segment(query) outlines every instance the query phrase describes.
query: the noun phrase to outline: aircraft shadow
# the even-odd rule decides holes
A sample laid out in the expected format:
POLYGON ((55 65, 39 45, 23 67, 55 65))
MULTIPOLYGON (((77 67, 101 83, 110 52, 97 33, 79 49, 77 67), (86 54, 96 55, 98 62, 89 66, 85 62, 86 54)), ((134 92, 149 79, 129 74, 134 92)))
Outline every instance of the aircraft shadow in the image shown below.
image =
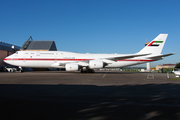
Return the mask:
POLYGON ((130 120, 139 119, 145 120, 158 119, 175 120, 180 118, 180 84, 161 84, 133 85, 111 86, 80 85, 26 85, 0 84, 0 120, 19 120, 23 119, 30 120, 35 119, 70 120, 109 120, 115 120, 126 119, 130 120))
MULTIPOLYGON (((26 71, 28 74, 28 72, 37 73, 53 73, 66 74, 103 74, 107 73, 114 74, 130 74, 141 73, 139 72, 133 72, 129 71, 131 72, 121 71, 97 71, 94 73, 82 73, 79 71, 74 72, 60 71, 26 71)), ((145 73, 144 71, 143 73, 145 73)))

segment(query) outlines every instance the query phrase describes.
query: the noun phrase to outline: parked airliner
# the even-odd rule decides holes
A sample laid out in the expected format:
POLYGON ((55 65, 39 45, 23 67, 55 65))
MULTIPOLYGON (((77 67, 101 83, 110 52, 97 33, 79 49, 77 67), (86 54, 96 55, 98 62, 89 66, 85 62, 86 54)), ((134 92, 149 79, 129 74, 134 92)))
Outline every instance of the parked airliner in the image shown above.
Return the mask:
POLYGON ((18 51, 15 53, 5 58, 4 61, 5 62, 9 64, 14 66, 18 66, 22 72, 22 67, 37 68, 65 68, 67 72, 68 71, 76 71, 81 70, 81 72, 95 72, 94 69, 99 68, 118 68, 135 65, 160 60, 167 56, 173 55, 175 53, 165 54, 161 54, 161 52, 163 48, 168 35, 169 34, 160 34, 141 50, 138 53, 132 54, 85 54, 69 52, 59 51, 18 51))

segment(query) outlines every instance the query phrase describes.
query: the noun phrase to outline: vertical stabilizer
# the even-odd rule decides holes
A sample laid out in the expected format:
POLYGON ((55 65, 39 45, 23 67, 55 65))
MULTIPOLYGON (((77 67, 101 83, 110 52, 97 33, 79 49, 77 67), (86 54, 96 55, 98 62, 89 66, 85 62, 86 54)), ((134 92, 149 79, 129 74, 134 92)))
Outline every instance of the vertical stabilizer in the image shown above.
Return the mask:
POLYGON ((144 54, 145 53, 152 53, 153 55, 157 55, 161 54, 163 48, 168 35, 169 34, 159 34, 158 36, 147 45, 138 53, 144 54))

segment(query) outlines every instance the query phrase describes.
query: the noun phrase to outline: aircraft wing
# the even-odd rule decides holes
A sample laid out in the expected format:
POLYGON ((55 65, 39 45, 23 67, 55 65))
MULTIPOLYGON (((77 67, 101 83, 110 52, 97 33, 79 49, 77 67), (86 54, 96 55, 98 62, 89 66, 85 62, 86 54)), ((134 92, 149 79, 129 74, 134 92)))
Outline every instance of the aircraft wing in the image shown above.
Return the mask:
POLYGON ((126 59, 131 58, 143 56, 150 55, 152 53, 147 53, 149 54, 133 54, 121 56, 114 57, 104 58, 105 59, 114 61, 126 59))
MULTIPOLYGON (((115 62, 118 60, 123 60, 124 59, 137 57, 142 56, 150 55, 151 53, 147 54, 132 54, 120 56, 114 57, 103 58, 95 59, 101 61, 102 61, 108 64, 115 62)), ((81 66, 88 66, 89 64, 89 60, 84 61, 79 62, 77 63, 81 66)))
POLYGON ((169 55, 174 55, 176 53, 172 53, 168 54, 160 55, 148 57, 148 59, 158 59, 164 57, 171 56, 169 55))

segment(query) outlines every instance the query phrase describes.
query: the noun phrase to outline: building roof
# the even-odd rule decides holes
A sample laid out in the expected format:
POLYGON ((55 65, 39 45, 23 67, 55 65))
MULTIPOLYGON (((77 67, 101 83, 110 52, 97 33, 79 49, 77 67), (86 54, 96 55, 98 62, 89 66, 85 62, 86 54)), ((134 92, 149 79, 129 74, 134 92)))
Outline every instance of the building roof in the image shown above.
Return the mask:
POLYGON ((11 52, 16 51, 20 49, 20 46, 15 45, 8 43, 7 43, 0 41, 0 50, 11 51, 11 52))
POLYGON ((176 66, 176 64, 163 64, 161 65, 156 65, 159 66, 176 66))
POLYGON ((175 66, 177 64, 163 64, 163 66, 175 66))
POLYGON ((32 41, 28 40, 23 44, 23 47, 22 45, 21 50, 28 50, 26 51, 33 50, 38 50, 53 51, 57 51, 57 49, 54 41, 34 41, 30 40, 32 41))

